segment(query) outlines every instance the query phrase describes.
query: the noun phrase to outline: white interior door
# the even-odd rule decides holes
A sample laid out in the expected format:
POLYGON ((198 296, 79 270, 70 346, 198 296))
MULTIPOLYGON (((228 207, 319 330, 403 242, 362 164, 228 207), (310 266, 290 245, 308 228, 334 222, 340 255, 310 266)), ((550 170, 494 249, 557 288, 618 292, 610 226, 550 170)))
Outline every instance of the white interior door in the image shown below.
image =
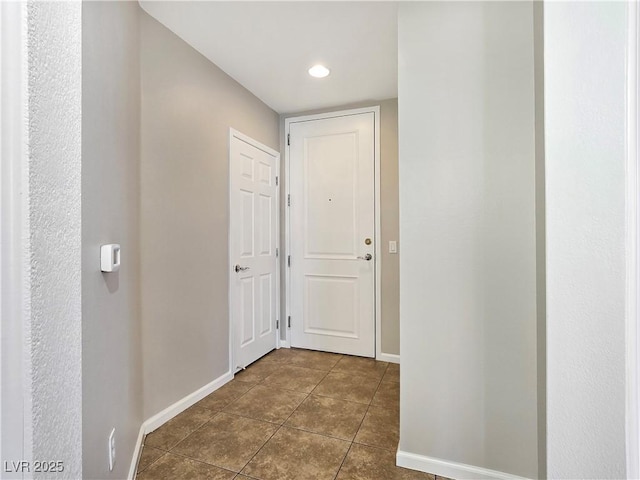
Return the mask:
POLYGON ((277 246, 278 184, 279 154, 232 130, 230 142, 230 287, 230 311, 232 328, 233 356, 233 372, 248 365, 276 347, 277 330, 276 323, 278 307, 278 280, 276 250, 277 246))
POLYGON ((375 139, 375 118, 373 112, 306 121, 292 122, 289 127, 290 237, 290 254, 291 336, 292 346, 371 357, 375 356, 375 139))

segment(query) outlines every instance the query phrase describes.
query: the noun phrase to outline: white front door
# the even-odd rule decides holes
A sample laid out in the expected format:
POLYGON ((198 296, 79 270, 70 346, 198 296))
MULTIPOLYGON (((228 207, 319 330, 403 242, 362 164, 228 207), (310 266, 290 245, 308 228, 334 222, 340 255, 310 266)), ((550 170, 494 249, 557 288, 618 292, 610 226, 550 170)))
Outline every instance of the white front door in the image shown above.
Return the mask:
POLYGON ((233 372, 248 365, 276 347, 276 315, 278 310, 277 237, 277 178, 279 166, 279 154, 272 150, 232 130, 230 142, 230 276, 230 308, 233 349, 233 372))
POLYGON ((375 356, 375 237, 375 118, 372 112, 307 121, 293 121, 289 124, 290 198, 290 248, 291 346, 371 357, 375 356))

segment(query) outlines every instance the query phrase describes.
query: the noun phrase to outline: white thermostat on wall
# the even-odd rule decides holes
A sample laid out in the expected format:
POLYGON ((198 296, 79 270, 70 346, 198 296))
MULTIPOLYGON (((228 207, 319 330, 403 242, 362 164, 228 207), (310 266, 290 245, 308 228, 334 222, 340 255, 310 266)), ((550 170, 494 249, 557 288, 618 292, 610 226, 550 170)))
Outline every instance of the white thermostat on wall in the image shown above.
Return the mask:
POLYGON ((120 244, 108 244, 101 246, 101 272, 114 272, 119 270, 121 258, 120 255, 120 244))

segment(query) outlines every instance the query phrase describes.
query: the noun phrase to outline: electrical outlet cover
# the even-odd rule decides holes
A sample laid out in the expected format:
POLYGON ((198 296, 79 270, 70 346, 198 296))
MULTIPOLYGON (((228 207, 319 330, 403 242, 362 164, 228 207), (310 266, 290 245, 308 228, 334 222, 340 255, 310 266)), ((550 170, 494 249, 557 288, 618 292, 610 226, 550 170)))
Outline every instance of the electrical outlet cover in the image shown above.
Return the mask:
POLYGON ((116 455, 115 446, 115 428, 113 428, 109 436, 108 446, 109 462, 109 470, 112 471, 114 467, 115 461, 115 453, 116 455))

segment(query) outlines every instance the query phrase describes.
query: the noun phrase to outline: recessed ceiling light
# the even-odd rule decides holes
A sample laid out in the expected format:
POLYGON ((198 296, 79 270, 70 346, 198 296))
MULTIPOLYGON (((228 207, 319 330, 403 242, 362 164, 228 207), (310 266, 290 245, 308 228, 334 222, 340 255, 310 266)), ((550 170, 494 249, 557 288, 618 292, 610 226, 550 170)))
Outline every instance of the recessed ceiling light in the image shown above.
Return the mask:
POLYGON ((329 75, 330 74, 330 70, 324 66, 322 65, 315 65, 309 69, 308 72, 311 76, 318 78, 323 78, 329 75))

